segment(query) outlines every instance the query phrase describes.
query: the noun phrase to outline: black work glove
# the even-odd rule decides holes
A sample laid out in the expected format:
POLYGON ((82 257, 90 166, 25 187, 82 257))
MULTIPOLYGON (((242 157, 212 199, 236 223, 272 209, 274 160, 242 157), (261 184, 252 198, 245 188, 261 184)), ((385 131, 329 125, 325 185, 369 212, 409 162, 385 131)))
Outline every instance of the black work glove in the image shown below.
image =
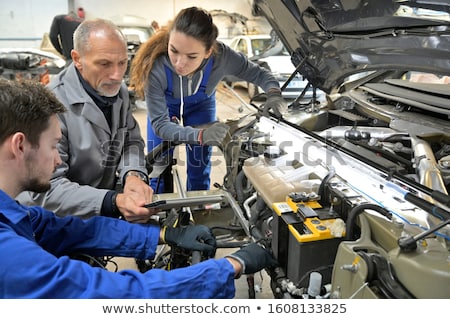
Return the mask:
POLYGON ((241 264, 243 268, 241 273, 246 274, 253 274, 265 268, 273 267, 277 265, 277 262, 269 251, 256 243, 252 243, 243 247, 239 250, 227 256, 228 257, 238 260, 241 264))
POLYGON ((267 99, 263 107, 263 113, 265 116, 269 116, 269 111, 272 111, 278 119, 282 119, 282 115, 281 111, 285 108, 286 103, 283 98, 280 91, 275 91, 273 92, 267 93, 267 99))
POLYGON ((188 225, 190 226, 174 227, 165 227, 163 238, 162 238, 164 242, 175 245, 182 248, 193 251, 199 251, 204 253, 208 257, 214 257, 216 249, 216 239, 212 233, 211 229, 206 226, 202 225, 188 225))
POLYGON ((207 128, 202 130, 199 134, 199 141, 201 145, 209 145, 213 146, 221 144, 223 140, 230 129, 228 125, 224 123, 218 122, 214 123, 214 124, 207 128))

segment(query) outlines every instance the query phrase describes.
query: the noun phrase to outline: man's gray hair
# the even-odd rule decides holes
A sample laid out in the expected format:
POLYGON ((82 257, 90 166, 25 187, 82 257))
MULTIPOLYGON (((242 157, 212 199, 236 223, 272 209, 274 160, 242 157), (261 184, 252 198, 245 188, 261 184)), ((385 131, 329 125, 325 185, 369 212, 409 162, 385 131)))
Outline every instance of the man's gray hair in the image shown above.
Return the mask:
POLYGON ((104 19, 93 19, 91 20, 85 20, 78 26, 73 35, 74 49, 75 50, 82 54, 85 52, 90 50, 90 45, 89 36, 93 33, 97 32, 101 32, 105 33, 109 37, 115 37, 122 40, 126 46, 127 42, 127 39, 118 26, 113 23, 112 21, 104 19))

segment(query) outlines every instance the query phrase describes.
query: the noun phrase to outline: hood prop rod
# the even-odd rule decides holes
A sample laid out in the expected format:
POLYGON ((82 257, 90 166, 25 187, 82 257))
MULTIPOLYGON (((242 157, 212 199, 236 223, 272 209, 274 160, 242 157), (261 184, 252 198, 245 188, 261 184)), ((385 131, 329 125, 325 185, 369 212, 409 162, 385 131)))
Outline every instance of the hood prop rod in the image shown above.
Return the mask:
MULTIPOLYGON (((295 70, 286 81, 281 88, 281 91, 284 91, 288 85, 300 70, 306 62, 307 61, 307 57, 305 56, 296 68, 295 70)), ((307 91, 311 86, 311 83, 308 79, 308 83, 305 87, 302 92, 291 104, 291 106, 297 106, 299 105, 299 101, 304 97, 307 91)), ((316 100, 316 89, 317 88, 313 87, 313 97, 311 102, 313 113, 316 100)))
POLYGON ((285 82, 281 88, 281 91, 284 91, 289 84, 299 71, 304 64, 306 63, 307 57, 304 57, 300 63, 296 68, 292 74, 290 76, 285 82))

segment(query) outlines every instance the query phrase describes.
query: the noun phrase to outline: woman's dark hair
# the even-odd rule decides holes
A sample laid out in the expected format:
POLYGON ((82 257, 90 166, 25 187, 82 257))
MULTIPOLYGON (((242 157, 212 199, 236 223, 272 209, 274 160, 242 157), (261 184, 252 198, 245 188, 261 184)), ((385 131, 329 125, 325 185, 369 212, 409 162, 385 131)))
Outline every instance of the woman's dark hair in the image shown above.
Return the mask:
POLYGON ((206 50, 208 50, 215 45, 218 34, 218 29, 214 23, 211 14, 205 10, 197 7, 191 7, 182 10, 177 16, 172 25, 171 31, 175 31, 183 33, 196 39, 202 42, 205 46, 206 50))
POLYGON ((141 45, 132 62, 131 69, 131 83, 134 87, 137 96, 143 98, 146 85, 155 60, 162 55, 167 54, 168 48, 169 36, 171 32, 180 32, 196 39, 204 44, 206 50, 213 48, 213 52, 216 52, 216 48, 218 33, 218 28, 213 22, 211 14, 205 10, 197 7, 189 7, 180 11, 170 25, 168 29, 158 32, 141 45))

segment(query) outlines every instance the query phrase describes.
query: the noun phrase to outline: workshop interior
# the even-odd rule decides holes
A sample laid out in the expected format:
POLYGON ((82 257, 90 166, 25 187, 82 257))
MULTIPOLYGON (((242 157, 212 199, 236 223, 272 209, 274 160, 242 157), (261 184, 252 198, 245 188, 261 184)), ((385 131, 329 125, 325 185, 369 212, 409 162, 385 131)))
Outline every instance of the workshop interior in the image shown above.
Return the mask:
MULTIPOLYGON (((261 92, 236 103, 236 109, 246 108, 247 112, 222 120, 230 126, 230 133, 220 148, 227 169, 223 179, 208 191, 186 191, 171 150, 179 145, 168 142, 146 155, 151 177, 164 179, 169 188, 165 193, 155 195, 154 207, 162 209, 154 222, 174 224, 202 223, 202 217, 211 213, 226 216, 224 224, 211 226, 218 239, 218 249, 240 247, 250 242, 256 242, 270 250, 279 266, 264 270, 270 281, 271 296, 275 299, 403 299, 408 298, 427 299, 450 298, 450 1, 350 0, 254 0, 245 2, 251 9, 250 17, 264 20, 271 31, 270 45, 281 44, 288 53, 291 72, 279 80, 283 91, 298 88, 297 96, 288 99, 282 118, 262 112, 265 96, 261 92)), ((0 49, 1 77, 17 78, 27 75, 41 81, 64 66, 64 61, 50 52, 41 50, 0 49)), ((140 269, 183 267, 201 261, 202 256, 162 247, 153 261, 138 261, 140 269)), ((246 18, 215 9, 215 14, 241 24, 246 18)), ((264 63, 271 47, 260 50, 253 60, 257 63, 264 63)), ((228 80, 223 84, 232 91, 236 79, 228 80)), ((249 280, 249 298, 256 298, 254 288, 249 280)), ((130 60, 137 47, 130 45, 130 60)))

